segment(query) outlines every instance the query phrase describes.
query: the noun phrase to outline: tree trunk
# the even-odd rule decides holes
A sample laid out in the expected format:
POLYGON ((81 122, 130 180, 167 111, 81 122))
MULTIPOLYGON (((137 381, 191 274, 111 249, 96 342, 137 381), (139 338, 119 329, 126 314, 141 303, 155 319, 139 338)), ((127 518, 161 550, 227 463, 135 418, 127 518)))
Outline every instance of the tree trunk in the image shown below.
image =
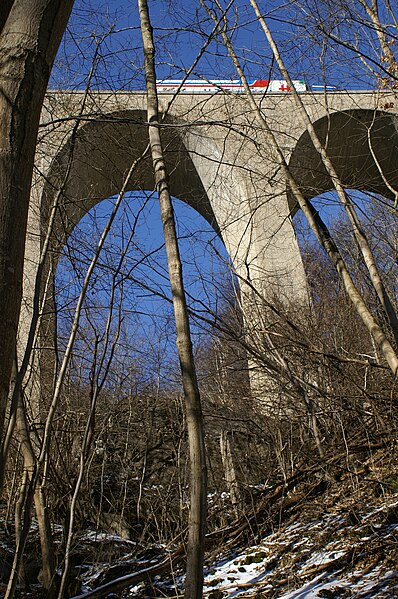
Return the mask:
POLYGON ((175 227, 174 215, 169 191, 167 173, 163 153, 159 129, 158 106, 154 60, 155 51, 146 0, 138 0, 143 42, 147 91, 147 109, 150 141, 156 186, 159 198, 175 317, 177 337, 177 345, 184 391, 189 443, 190 469, 190 505, 185 594, 186 599, 201 599, 203 586, 203 564, 207 491, 207 480, 203 420, 200 397, 197 381, 191 341, 187 307, 182 276, 182 269, 175 227))
POLYGON ((37 462, 30 439, 25 410, 21 396, 19 396, 17 412, 17 431, 24 463, 23 481, 21 485, 20 498, 21 505, 16 514, 15 528, 19 530, 17 546, 19 550, 15 552, 13 572, 8 584, 6 599, 13 596, 17 577, 23 570, 22 560, 25 544, 29 530, 25 521, 30 522, 31 504, 34 502, 39 530, 42 560, 42 571, 43 585, 47 592, 49 599, 55 596, 55 558, 50 521, 48 514, 45 491, 41 478, 36 482, 37 470, 37 462), (23 525, 21 513, 25 513, 23 525))
POLYGON ((0 242, 0 433, 2 436, 12 363, 14 356, 22 290, 22 276, 27 218, 36 141, 42 104, 52 65, 73 4, 73 0, 15 0, 11 2, 2 0, 0 11, 0 242))
POLYGON ((224 472, 224 477, 230 497, 234 512, 235 517, 238 518, 242 505, 242 501, 235 468, 231 445, 228 434, 228 431, 225 430, 220 433, 220 451, 224 472))

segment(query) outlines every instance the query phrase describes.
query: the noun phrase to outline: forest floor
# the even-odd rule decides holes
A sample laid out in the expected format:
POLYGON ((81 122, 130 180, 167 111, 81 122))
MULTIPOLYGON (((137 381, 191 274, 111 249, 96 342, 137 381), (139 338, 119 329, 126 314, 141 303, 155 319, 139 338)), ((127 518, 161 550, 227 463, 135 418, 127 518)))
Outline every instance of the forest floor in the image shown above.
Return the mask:
MULTIPOLYGON (((230 597, 266 599, 365 598, 390 599, 398 596, 398 457, 384 448, 373 451, 364 461, 357 452, 356 462, 335 458, 326 470, 312 468, 270 491, 260 491, 251 509, 234 522, 208 536, 204 594, 205 599, 222 599, 230 597)), ((80 536, 81 553, 92 558, 82 562, 75 574, 76 587, 68 596, 100 586, 116 578, 167 560, 167 550, 161 546, 146 547, 140 557, 135 543, 114 536, 94 533, 80 536)), ((177 560, 173 570, 168 565, 158 574, 116 593, 101 596, 143 598, 182 597, 183 581, 181 562, 177 560)), ((38 586, 32 584, 30 591, 18 591, 17 598, 43 597, 38 586)), ((5 544, 0 535, 0 551, 5 544)))
MULTIPOLYGON (((205 579, 204 598, 221 599, 228 597, 267 599, 364 598, 392 599, 398 595, 398 459, 382 450, 374 453, 371 458, 356 466, 331 469, 327 483, 318 479, 300 482, 285 496, 268 505, 265 511, 257 508, 256 535, 262 539, 250 546, 240 547, 235 534, 226 540, 222 551, 208 559, 205 579), (339 471, 338 480, 330 478, 339 471)), ((148 594, 149 588, 130 589, 130 596, 139 598, 171 596, 168 587, 177 588, 169 581, 157 581, 154 586, 159 589, 157 594, 148 594)))

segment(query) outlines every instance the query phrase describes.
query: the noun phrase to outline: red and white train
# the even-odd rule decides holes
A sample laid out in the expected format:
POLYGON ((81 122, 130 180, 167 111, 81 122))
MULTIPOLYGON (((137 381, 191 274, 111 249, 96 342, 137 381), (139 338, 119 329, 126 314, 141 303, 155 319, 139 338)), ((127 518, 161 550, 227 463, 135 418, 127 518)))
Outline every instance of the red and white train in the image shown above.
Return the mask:
MULTIPOLYGON (((187 79, 181 87, 180 92, 193 94, 198 93, 214 93, 220 91, 225 90, 237 93, 244 93, 245 90, 241 80, 210 80, 206 81, 200 80, 187 79)), ((249 86, 253 93, 264 93, 268 92, 277 93, 286 93, 290 91, 290 87, 285 80, 267 80, 257 79, 248 81, 249 86)), ((157 92, 169 93, 173 93, 181 86, 182 80, 174 79, 157 80, 157 92)), ((303 92, 307 91, 307 84, 302 80, 292 80, 294 87, 298 92, 303 92)))

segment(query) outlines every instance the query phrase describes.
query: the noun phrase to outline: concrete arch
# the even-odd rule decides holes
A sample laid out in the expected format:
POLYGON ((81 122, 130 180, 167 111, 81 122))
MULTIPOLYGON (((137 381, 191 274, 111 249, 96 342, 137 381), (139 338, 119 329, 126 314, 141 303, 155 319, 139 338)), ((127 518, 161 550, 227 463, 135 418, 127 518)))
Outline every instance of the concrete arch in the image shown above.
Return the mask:
MULTIPOLYGON (((351 109, 332 113, 314 122, 314 127, 321 141, 325 145, 344 187, 377 193, 388 198, 394 197, 386 182, 393 188, 398 189, 398 115, 371 109, 351 109)), ((335 188, 324 167, 321 160, 310 139, 306 130, 297 141, 289 162, 290 169, 305 197, 309 199, 335 188)), ((288 191, 289 206, 293 213, 298 209, 292 193, 288 191)))
MULTIPOLYGON (((38 186, 34 188, 31 201, 24 276, 24 299, 19 328, 19 345, 22 356, 31 321, 37 263, 53 203, 58 198, 57 213, 51 237, 51 248, 42 282, 42 301, 45 308, 40 324, 40 350, 35 352, 35 370, 41 374, 35 381, 37 389, 32 393, 36 397, 35 408, 39 414, 40 397, 51 384, 47 373, 51 371, 54 360, 54 313, 53 292, 54 276, 60 252, 74 228, 88 211, 103 200, 119 193, 131 164, 143 155, 148 143, 148 133, 145 110, 136 109, 123 109, 95 116, 80 126, 74 139, 72 132, 73 121, 43 140, 39 149, 47 161, 42 168, 44 178, 38 186)), ((195 137, 192 126, 187 133, 187 123, 174 117, 164 121, 162 135, 172 194, 198 212, 224 241, 222 216, 223 196, 216 192, 217 202, 215 211, 210 197, 215 188, 209 178, 213 173, 196 158, 203 151, 218 157, 218 150, 214 147, 211 139, 206 139, 206 147, 202 148, 202 137, 200 132, 195 137), (209 195, 205 187, 210 188, 209 195)), ((149 191, 154 189, 152 159, 150 152, 140 161, 125 191, 149 191)))
MULTIPOLYGON (((52 154, 45 171, 46 181, 32 205, 40 220, 40 231, 46 231, 49 214, 53 201, 60 189, 62 193, 58 203, 58 212, 53 234, 53 248, 55 256, 59 252, 74 227, 91 208, 102 200, 118 193, 132 163, 141 157, 148 143, 148 135, 145 110, 135 107, 100 113, 80 126, 72 143, 72 125, 68 125, 59 133, 53 131, 48 135, 53 147, 42 144, 40 149, 47 156, 52 154)), ((163 146, 169 174, 172 195, 188 204, 204 218, 223 241, 232 263, 243 276, 247 276, 247 265, 261 262, 263 255, 254 248, 253 237, 254 221, 251 203, 255 194, 242 176, 242 172, 230 154, 234 156, 235 148, 233 143, 225 144, 225 128, 220 132, 205 123, 195 124, 173 114, 161 124, 163 146)), ((153 190, 154 186, 151 157, 149 152, 139 164, 130 180, 127 191, 153 190)), ((38 225, 33 221, 32 229, 37 231, 38 225)))
MULTIPOLYGON (((45 230, 51 205, 58 190, 62 188, 62 195, 59 201, 58 214, 54 229, 55 246, 62 246, 77 223, 97 203, 119 192, 131 164, 142 156, 148 143, 148 137, 145 112, 140 110, 125 110, 111 113, 101 118, 95 118, 80 127, 72 146, 70 134, 53 159, 46 175, 46 180, 40 201, 41 229, 45 230)), ((166 120, 163 131, 163 136, 166 158, 170 175, 170 186, 174 196, 184 201, 201 214, 219 235, 220 228, 200 176, 184 144, 183 134, 185 125, 181 122, 178 127, 166 120)), ((154 186, 151 157, 149 152, 146 157, 140 161, 127 187, 127 191, 153 190, 154 186)))
MULTIPOLYGON (((148 134, 145 110, 135 107, 96 114, 81 125, 73 139, 74 119, 62 116, 55 118, 38 149, 45 160, 42 170, 45 177, 33 192, 31 201, 29 231, 27 240, 24 279, 24 301, 19 330, 21 348, 26 338, 32 311, 36 267, 42 241, 46 233, 53 200, 58 197, 57 212, 51 238, 51 266, 49 261, 46 273, 55 270, 59 254, 72 231, 86 213, 101 201, 118 193, 133 162, 142 157, 148 143, 148 134), (58 118, 62 125, 58 129, 58 118)), ((246 266, 251 248, 249 241, 251 215, 246 203, 247 190, 230 162, 223 163, 223 155, 207 128, 196 127, 173 115, 162 123, 162 139, 168 168, 171 193, 198 212, 221 238, 233 263, 239 269, 239 261, 246 266)), ((152 158, 149 151, 147 157, 141 159, 125 191, 154 190, 152 158)), ((45 292, 48 299, 48 315, 52 312, 52 293, 45 292)), ((47 330, 51 329, 51 319, 49 315, 47 330)))

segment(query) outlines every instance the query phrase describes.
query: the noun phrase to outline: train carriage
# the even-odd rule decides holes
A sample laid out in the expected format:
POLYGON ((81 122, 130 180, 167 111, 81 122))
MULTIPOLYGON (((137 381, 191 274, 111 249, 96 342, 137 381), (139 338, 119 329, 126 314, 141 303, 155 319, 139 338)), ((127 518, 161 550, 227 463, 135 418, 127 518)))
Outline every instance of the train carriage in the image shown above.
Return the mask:
MULTIPOLYGON (((182 85, 182 80, 174 79, 166 79, 164 80, 157 80, 157 91, 163 93, 173 93, 181 86, 180 92, 193 94, 198 93, 214 93, 225 90, 231 92, 240 93, 244 93, 245 90, 241 80, 202 80, 186 79, 182 85)), ((269 92, 276 93, 286 93, 290 91, 290 87, 285 80, 268 80, 258 79, 248 81, 249 87, 253 93, 265 93, 269 92)), ((307 91, 306 83, 302 80, 292 80, 294 87, 298 92, 303 92, 307 91)))

